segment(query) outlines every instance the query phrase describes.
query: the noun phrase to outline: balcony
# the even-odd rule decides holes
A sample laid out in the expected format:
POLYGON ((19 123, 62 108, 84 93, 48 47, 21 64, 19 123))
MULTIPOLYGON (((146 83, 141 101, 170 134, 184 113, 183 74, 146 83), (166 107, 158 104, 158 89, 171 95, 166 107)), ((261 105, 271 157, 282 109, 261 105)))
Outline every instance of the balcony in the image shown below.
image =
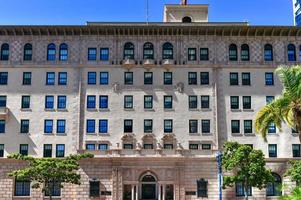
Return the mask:
POLYGON ((166 59, 162 60, 162 66, 167 69, 171 69, 169 68, 172 67, 174 64, 174 60, 172 59, 166 59))
POLYGON ((147 59, 143 60, 143 66, 146 68, 150 68, 155 66, 155 63, 153 59, 147 59))
POLYGON ((8 116, 9 109, 7 107, 4 107, 0 108, 0 119, 1 119, 4 120, 2 119, 6 120, 8 116))
POLYGON ((136 65, 136 61, 133 59, 126 58, 126 60, 125 58, 122 62, 122 65, 127 68, 131 68, 135 66, 136 65))

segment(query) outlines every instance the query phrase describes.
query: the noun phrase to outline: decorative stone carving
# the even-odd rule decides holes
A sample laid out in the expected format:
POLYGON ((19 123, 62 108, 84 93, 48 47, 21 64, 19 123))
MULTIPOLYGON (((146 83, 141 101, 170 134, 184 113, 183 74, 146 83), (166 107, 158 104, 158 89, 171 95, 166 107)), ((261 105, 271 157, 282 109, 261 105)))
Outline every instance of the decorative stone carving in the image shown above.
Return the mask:
POLYGON ((184 91, 184 83, 180 82, 176 84, 176 90, 181 93, 185 92, 184 91))

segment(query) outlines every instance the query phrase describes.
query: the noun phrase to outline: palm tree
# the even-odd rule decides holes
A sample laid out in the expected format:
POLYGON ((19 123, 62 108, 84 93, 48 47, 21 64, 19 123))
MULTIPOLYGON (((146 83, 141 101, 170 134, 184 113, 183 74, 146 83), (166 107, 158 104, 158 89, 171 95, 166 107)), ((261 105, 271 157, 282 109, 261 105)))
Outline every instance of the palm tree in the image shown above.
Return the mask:
POLYGON ((277 98, 273 101, 261 109, 257 114, 255 121, 255 128, 258 134, 259 132, 266 142, 267 141, 266 137, 268 132, 269 126, 270 124, 274 123, 281 132, 282 122, 286 123, 290 127, 298 131, 299 135, 299 139, 301 143, 301 66, 290 66, 292 67, 285 66, 281 66, 276 69, 276 73, 279 77, 283 87, 282 95, 277 98))

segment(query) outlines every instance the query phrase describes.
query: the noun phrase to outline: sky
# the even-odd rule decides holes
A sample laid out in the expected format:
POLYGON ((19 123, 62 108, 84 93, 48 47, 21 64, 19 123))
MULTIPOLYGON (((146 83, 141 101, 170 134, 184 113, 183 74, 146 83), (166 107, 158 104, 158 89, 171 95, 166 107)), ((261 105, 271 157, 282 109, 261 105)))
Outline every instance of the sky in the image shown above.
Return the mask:
MULTIPOLYGON (((146 0, 0 0, 0 25, 84 25, 87 21, 108 22, 146 22, 146 0)), ((252 25, 293 25, 293 21, 292 0, 187 0, 192 4, 209 4, 209 22, 243 22, 247 21, 252 25)), ((149 0, 149 21, 154 22, 161 22, 163 18, 163 8, 164 4, 179 4, 180 0, 149 0)))

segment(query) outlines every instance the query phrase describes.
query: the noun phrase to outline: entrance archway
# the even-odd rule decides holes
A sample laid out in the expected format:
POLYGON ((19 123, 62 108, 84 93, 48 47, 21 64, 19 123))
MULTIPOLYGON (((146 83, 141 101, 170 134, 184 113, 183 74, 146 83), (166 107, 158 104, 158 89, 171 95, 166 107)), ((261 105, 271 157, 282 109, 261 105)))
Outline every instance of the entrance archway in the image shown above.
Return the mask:
POLYGON ((156 200, 158 196, 158 185, 157 178, 151 173, 149 172, 141 176, 140 181, 140 199, 143 200, 156 200))

